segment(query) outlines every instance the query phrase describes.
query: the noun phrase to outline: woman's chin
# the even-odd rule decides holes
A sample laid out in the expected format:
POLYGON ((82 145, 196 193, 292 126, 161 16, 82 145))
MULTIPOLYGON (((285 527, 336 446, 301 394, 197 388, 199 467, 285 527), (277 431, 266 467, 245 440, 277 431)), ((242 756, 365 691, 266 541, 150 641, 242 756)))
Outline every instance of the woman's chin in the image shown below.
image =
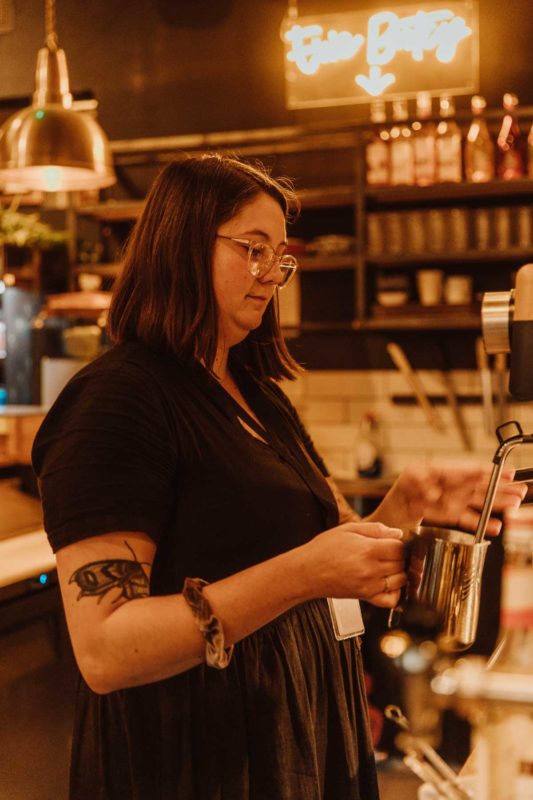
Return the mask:
POLYGON ((234 338, 240 341, 247 337, 250 332, 260 327, 264 316, 262 315, 250 315, 239 321, 240 323, 237 329, 232 332, 234 338))

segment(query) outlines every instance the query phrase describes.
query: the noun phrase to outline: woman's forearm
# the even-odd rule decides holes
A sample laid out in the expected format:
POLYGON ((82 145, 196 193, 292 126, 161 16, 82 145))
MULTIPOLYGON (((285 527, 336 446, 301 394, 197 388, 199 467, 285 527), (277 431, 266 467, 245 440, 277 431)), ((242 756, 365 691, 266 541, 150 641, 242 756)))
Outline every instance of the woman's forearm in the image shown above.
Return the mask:
MULTIPOLYGON (((95 692, 103 694, 119 689, 149 683, 170 677, 200 664, 205 657, 205 642, 194 620, 191 610, 182 595, 144 597, 125 602, 108 615, 95 629, 91 635, 84 636, 76 654, 80 668, 87 682, 95 692)), ((269 622, 295 605, 309 598, 304 579, 305 570, 299 570, 300 562, 304 562, 303 548, 298 548, 207 586, 204 591, 214 613, 221 621, 227 645, 233 644, 269 622)))
MULTIPOLYGON (((149 579, 156 548, 152 540, 142 532, 112 532, 75 543, 57 552, 58 573, 69 629, 77 661, 84 678, 94 691, 103 694, 120 689, 162 680, 192 668, 205 659, 205 642, 197 626, 192 610, 182 595, 149 596, 149 579)), ((404 581, 401 533, 377 524, 347 522, 316 535, 303 544, 275 557, 208 585, 203 590, 214 614, 222 624, 226 646, 234 644, 300 603, 319 597, 363 598, 388 608, 404 581), (384 576, 389 579, 390 593, 384 593, 384 576)))
POLYGON ((363 518, 353 509, 338 487, 334 478, 328 475, 327 480, 336 502, 339 514, 339 523, 351 521, 355 522, 359 521, 378 522, 391 527, 408 527, 418 524, 419 520, 410 511, 403 495, 395 485, 391 488, 376 510, 369 515, 363 518))
POLYGON ((403 492, 394 485, 385 496, 377 508, 369 515, 365 519, 366 521, 377 522, 390 526, 405 529, 413 527, 420 524, 421 517, 416 515, 410 507, 405 497, 403 492))

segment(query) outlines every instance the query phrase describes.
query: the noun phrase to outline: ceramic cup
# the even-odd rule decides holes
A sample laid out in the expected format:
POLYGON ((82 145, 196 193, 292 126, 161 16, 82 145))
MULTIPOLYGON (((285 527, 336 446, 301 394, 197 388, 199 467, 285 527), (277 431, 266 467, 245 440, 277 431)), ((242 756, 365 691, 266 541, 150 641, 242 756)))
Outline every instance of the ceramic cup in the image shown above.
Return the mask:
POLYGON ((444 298, 446 303, 450 305, 466 305, 471 303, 472 299, 472 276, 468 275, 451 275, 446 278, 444 286, 444 298))
POLYGON ((416 274, 416 282, 419 299, 420 304, 424 306, 431 306, 440 304, 442 299, 444 273, 441 270, 429 269, 427 270, 419 270, 416 274))

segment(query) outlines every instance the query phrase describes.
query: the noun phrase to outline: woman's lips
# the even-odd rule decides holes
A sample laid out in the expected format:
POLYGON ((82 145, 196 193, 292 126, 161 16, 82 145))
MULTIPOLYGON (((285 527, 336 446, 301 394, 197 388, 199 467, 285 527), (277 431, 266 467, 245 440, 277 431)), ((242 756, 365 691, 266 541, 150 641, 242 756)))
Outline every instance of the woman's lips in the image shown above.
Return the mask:
POLYGON ((256 295, 249 294, 245 296, 247 297, 247 298, 257 302, 268 302, 269 298, 268 297, 256 295))

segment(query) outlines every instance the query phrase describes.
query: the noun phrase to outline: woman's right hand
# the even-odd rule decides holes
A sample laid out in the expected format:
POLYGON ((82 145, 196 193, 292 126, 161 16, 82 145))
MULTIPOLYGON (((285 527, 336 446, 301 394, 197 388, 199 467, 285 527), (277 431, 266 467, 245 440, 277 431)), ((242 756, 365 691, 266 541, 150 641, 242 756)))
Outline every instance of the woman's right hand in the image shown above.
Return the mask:
POLYGON ((318 535, 301 548, 305 555, 303 566, 305 581, 311 597, 331 597, 364 599, 377 606, 388 608, 394 607, 399 601, 400 591, 407 581, 405 569, 405 547, 401 540, 403 534, 400 529, 388 527, 380 523, 347 522, 318 535))

